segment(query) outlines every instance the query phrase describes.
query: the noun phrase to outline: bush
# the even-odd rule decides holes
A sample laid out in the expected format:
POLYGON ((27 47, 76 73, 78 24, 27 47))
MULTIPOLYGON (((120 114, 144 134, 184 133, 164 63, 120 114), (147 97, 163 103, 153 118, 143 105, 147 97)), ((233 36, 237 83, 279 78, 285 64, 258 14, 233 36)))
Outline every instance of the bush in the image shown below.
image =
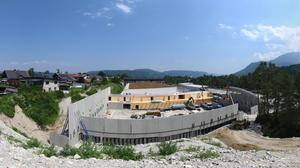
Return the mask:
POLYGON ((35 138, 30 138, 24 145, 23 143, 23 148, 27 149, 34 148, 38 148, 42 146, 40 141, 35 138))
POLYGON ((66 145, 59 153, 60 156, 65 156, 63 157, 71 156, 75 156, 75 155, 80 153, 81 152, 77 149, 79 148, 75 148, 68 145, 66 145))
POLYGON ((105 145, 102 150, 103 153, 114 159, 132 160, 139 160, 143 159, 144 155, 143 157, 142 153, 136 153, 133 147, 131 146, 119 146, 109 145, 105 145))
POLYGON ((56 92, 52 92, 55 94, 56 98, 60 100, 64 98, 65 96, 63 92, 64 91, 54 91, 56 92))
POLYGON ((200 151, 196 156, 196 158, 205 159, 211 159, 219 157, 219 153, 216 152, 211 150, 206 150, 208 151, 200 151))
POLYGON ((45 155, 46 157, 57 156, 57 151, 53 145, 49 147, 43 147, 40 152, 40 153, 45 155))
POLYGON ((13 118, 15 114, 15 107, 16 103, 13 97, 11 96, 2 96, 4 97, 0 97, 0 114, 1 112, 3 113, 7 116, 11 118, 13 118))
POLYGON ((90 96, 96 93, 97 93, 97 89, 95 88, 91 88, 90 90, 85 93, 89 96, 90 96))
POLYGON ((173 153, 177 152, 178 148, 177 144, 171 141, 169 142, 163 142, 158 145, 159 150, 159 154, 164 156, 173 154, 173 153))
POLYGON ((93 158, 100 158, 101 153, 94 144, 91 140, 87 140, 89 141, 84 141, 82 145, 80 146, 78 150, 79 150, 79 153, 78 153, 81 157, 82 159, 93 158))
POLYGON ((85 98, 86 97, 79 95, 81 94, 76 94, 72 96, 71 99, 72 103, 74 103, 81 100, 85 98))
POLYGON ((82 88, 71 88, 70 91, 70 93, 69 93, 71 97, 75 95, 81 95, 79 94, 84 93, 84 89, 82 88))

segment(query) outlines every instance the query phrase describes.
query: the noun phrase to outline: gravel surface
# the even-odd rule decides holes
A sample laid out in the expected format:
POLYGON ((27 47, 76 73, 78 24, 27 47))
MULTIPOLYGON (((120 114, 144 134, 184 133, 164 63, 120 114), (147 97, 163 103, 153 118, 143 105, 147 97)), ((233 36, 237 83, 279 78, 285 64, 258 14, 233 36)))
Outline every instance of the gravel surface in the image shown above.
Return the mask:
MULTIPOLYGON (((219 152, 220 157, 213 159, 189 159, 192 154, 181 151, 169 156, 162 158, 145 159, 140 161, 107 160, 95 160, 97 159, 80 160, 76 157, 72 158, 60 158, 54 157, 48 158, 42 155, 38 155, 34 150, 26 150, 20 147, 17 147, 9 143, 2 137, 0 140, 0 167, 10 167, 26 167, 30 168, 39 167, 50 167, 48 168, 57 167, 69 168, 84 167, 101 167, 105 168, 110 167, 126 167, 130 168, 134 167, 147 168, 158 168, 162 167, 179 168, 184 167, 188 168, 195 167, 212 167, 229 168, 240 167, 244 168, 249 167, 276 167, 280 168, 287 167, 300 168, 300 150, 280 152, 258 151, 238 151, 231 149, 215 147, 215 151, 219 152)), ((207 145, 197 140, 194 140, 181 143, 186 145, 195 144, 199 146, 208 147, 207 145)), ((143 151, 148 147, 142 146, 137 146, 134 148, 139 148, 143 151)))
MULTIPOLYGON (((33 168, 37 167, 56 168, 56 167, 69 168, 85 167, 87 168, 92 167, 109 168, 107 167, 144 168, 159 168, 163 167, 176 168, 191 168, 195 167, 204 168, 214 167, 227 168, 235 168, 265 167, 284 168, 288 167, 293 168, 300 168, 300 149, 295 148, 294 150, 276 151, 253 151, 255 150, 247 151, 238 151, 228 147, 216 139, 207 139, 207 137, 200 137, 189 139, 185 139, 177 140, 177 143, 181 150, 172 155, 164 157, 156 157, 146 156, 146 159, 139 161, 107 160, 100 160, 94 159, 80 160, 78 156, 63 158, 54 157, 48 158, 43 155, 38 154, 36 150, 31 149, 27 150, 17 146, 7 139, 8 136, 12 136, 22 141, 26 140, 26 139, 5 125, 0 121, 0 129, 1 133, 0 138, 0 168, 12 168, 16 167, 33 168), (185 151, 184 150, 191 146, 198 147, 202 150, 209 150, 217 152, 220 156, 214 159, 196 159, 193 153, 185 151), (214 145, 211 145, 213 141, 214 145)), ((150 144, 133 146, 137 151, 147 155, 150 149, 157 152, 157 143, 150 144)))

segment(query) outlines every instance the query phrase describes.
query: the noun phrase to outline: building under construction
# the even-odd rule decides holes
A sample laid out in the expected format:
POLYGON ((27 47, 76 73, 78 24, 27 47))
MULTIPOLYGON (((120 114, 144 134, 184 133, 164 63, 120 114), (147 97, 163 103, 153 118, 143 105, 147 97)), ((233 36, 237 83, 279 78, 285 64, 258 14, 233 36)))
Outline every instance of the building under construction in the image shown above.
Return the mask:
POLYGON ((197 85, 186 83, 175 86, 167 86, 163 84, 127 84, 123 92, 117 96, 110 93, 110 87, 80 101, 70 105, 68 109, 68 115, 62 133, 52 133, 50 136, 50 142, 56 146, 75 145, 80 141, 90 138, 97 143, 102 143, 109 142, 115 144, 136 144, 165 141, 174 139, 194 137, 200 135, 227 124, 237 119, 238 113, 238 106, 226 90, 223 94, 210 92, 207 86, 197 85), (138 113, 145 117, 132 117, 132 114, 127 117, 106 117, 108 113, 120 114, 126 113, 133 114, 138 113), (157 111, 154 113, 150 111, 157 111))

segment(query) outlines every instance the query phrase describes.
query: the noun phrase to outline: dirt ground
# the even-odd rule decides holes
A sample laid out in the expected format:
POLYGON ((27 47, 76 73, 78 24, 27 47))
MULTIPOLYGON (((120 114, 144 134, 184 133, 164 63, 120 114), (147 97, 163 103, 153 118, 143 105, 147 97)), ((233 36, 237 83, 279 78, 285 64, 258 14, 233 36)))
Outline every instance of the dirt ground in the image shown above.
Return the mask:
POLYGON ((227 145, 235 149, 242 150, 272 150, 277 151, 292 150, 298 148, 299 150, 300 146, 300 138, 282 138, 284 139, 276 138, 271 138, 265 137, 254 132, 255 131, 243 130, 239 131, 231 130, 228 128, 224 127, 217 130, 209 134, 210 137, 216 138, 220 140, 226 144, 227 145))

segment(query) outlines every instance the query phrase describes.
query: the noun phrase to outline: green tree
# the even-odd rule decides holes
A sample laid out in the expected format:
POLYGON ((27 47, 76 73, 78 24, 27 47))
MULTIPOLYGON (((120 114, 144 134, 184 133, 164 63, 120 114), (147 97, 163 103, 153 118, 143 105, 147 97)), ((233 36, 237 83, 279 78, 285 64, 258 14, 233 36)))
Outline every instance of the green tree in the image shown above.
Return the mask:
POLYGON ((34 68, 30 68, 28 71, 29 74, 32 78, 34 75, 34 68))

